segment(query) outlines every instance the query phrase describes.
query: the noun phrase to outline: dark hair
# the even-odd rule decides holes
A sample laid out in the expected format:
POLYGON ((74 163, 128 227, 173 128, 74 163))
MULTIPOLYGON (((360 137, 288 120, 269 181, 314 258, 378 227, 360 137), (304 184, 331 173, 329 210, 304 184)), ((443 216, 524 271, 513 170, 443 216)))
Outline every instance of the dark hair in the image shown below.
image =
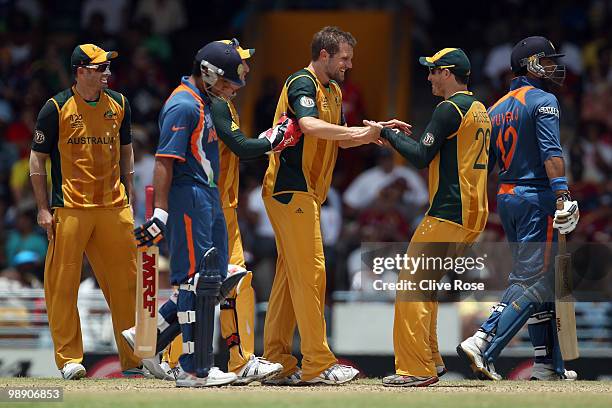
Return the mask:
POLYGON ((199 78, 201 75, 201 71, 200 62, 194 60, 192 66, 191 75, 195 78, 199 78))
POLYGON ((331 56, 335 55, 338 51, 341 43, 346 43, 352 47, 355 47, 356 41, 352 34, 344 31, 337 27, 333 26, 326 26, 314 35, 311 44, 311 51, 312 61, 317 61, 319 57, 321 50, 325 49, 331 56))
POLYGON ((451 71, 455 77, 455 81, 456 80, 458 84, 464 85, 468 85, 469 79, 469 75, 459 75, 451 71))

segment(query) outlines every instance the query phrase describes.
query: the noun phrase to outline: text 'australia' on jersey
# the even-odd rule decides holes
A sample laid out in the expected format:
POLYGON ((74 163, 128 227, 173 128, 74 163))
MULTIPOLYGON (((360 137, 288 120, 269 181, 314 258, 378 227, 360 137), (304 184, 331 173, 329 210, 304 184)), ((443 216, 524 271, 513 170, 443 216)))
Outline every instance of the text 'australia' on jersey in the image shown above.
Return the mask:
POLYGON ((50 155, 52 184, 51 201, 52 207, 81 208, 120 208, 129 205, 125 187, 120 180, 120 146, 131 144, 130 108, 127 99, 121 94, 109 89, 102 90, 97 101, 86 101, 71 87, 50 98, 45 104, 38 116, 31 150, 50 155))
POLYGON ((172 93, 161 110, 159 119, 160 135, 156 156, 175 158, 173 173, 173 184, 183 184, 197 182, 215 188, 218 182, 219 164, 219 154, 216 130, 213 125, 210 109, 210 102, 207 96, 201 94, 197 88, 188 81, 188 77, 183 77, 181 83, 172 93))
POLYGON ((562 156, 559 127, 560 117, 559 105, 555 96, 539 88, 543 85, 540 80, 523 77, 513 78, 509 92, 487 110, 492 123, 490 169, 496 162, 499 167, 499 183, 549 188, 549 180, 543 163, 548 159, 555 156, 562 156))

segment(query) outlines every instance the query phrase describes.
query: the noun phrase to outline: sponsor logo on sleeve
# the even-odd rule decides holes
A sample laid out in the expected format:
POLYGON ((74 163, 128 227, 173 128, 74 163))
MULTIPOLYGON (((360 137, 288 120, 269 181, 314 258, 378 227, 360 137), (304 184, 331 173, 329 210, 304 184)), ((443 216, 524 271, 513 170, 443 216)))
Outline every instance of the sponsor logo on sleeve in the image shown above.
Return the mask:
POLYGON ((235 131, 239 129, 239 126, 233 121, 232 120, 231 127, 231 131, 235 131))
POLYGON ((538 112, 541 114, 549 115, 553 115, 558 118, 559 118, 559 110, 555 107, 547 106, 543 106, 538 109, 538 112))
POLYGON ((45 136, 43 131, 37 129, 34 133, 34 142, 38 144, 42 144, 45 140, 45 136))
POLYGON ((313 98, 306 96, 302 96, 299 101, 300 105, 306 108, 311 108, 315 106, 315 102, 313 99, 313 98))
POLYGON ((429 147, 433 145, 435 141, 435 138, 433 134, 429 132, 423 137, 422 144, 429 147))

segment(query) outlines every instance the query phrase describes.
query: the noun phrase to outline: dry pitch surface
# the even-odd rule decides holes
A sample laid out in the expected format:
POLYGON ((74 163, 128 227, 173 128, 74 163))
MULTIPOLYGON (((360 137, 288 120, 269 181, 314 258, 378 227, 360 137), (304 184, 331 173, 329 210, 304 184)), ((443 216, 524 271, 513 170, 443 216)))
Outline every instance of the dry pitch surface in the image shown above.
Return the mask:
POLYGON ((381 385, 379 379, 362 379, 343 386, 271 387, 254 384, 242 387, 230 387, 198 389, 176 389, 173 382, 143 379, 90 379, 68 382, 57 379, 0 378, 0 387, 14 386, 23 387, 48 387, 59 386, 64 388, 64 403, 0 403, 0 407, 118 407, 122 408, 151 407, 181 408, 194 407, 202 408, 243 407, 329 407, 338 408, 367 407, 382 408, 393 407, 448 408, 477 407, 512 408, 535 407, 539 408, 588 407, 612 407, 612 382, 537 382, 519 381, 485 382, 465 380, 459 381, 442 381, 433 387, 423 388, 388 388, 381 385))

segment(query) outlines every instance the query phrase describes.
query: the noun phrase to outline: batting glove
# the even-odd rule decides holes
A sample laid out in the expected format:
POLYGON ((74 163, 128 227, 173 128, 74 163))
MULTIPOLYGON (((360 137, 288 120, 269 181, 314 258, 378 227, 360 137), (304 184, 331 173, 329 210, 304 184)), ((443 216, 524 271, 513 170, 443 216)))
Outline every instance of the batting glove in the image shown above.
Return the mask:
MULTIPOLYGON (((552 227, 557 228, 560 234, 567 234, 573 231, 576 227, 579 220, 579 210, 577 201, 572 201, 569 192, 558 197, 557 202, 563 204, 561 208, 556 210, 552 227)), ((561 207, 559 204, 557 208, 561 207)))
POLYGON ((297 121, 288 117, 284 113, 279 119, 276 126, 260 134, 258 138, 265 138, 270 142, 271 146, 270 152, 275 153, 279 152, 288 147, 296 145, 299 141, 302 133, 297 121))
POLYGON ((152 218, 150 219, 142 225, 133 230, 134 232, 138 247, 149 247, 156 244, 163 239, 164 235, 166 232, 166 224, 168 217, 168 213, 164 210, 159 208, 155 208, 152 218))

